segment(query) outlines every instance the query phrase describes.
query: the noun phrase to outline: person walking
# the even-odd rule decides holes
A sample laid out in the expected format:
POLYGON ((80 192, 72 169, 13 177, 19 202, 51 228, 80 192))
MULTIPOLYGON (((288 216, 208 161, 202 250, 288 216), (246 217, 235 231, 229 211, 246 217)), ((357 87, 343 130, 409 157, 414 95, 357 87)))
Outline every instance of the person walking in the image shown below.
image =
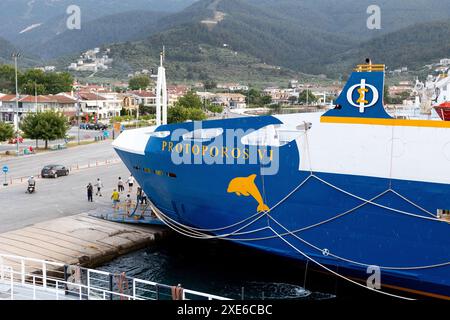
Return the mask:
POLYGON ((127 197, 125 201, 126 208, 127 212, 127 216, 130 217, 131 215, 132 200, 130 194, 127 194, 127 197))
POLYGON ((134 179, 133 175, 130 175, 130 176, 127 181, 129 188, 129 193, 132 193, 132 191, 134 184, 134 179))
POLYGON ((94 185, 98 188, 97 189, 96 195, 102 197, 101 189, 103 188, 103 184, 100 179, 99 177, 97 180, 97 183, 94 185))
POLYGON ((121 177, 119 177, 118 180, 118 192, 122 193, 124 190, 124 183, 121 177))
POLYGON ((142 204, 142 189, 139 185, 137 188, 137 204, 142 204))
POLYGON ((88 202, 93 202, 93 187, 92 183, 89 183, 87 186, 87 192, 88 202))
POLYGON ((115 213, 119 208, 120 196, 119 192, 115 189, 114 188, 111 198, 113 203, 113 208, 115 213))

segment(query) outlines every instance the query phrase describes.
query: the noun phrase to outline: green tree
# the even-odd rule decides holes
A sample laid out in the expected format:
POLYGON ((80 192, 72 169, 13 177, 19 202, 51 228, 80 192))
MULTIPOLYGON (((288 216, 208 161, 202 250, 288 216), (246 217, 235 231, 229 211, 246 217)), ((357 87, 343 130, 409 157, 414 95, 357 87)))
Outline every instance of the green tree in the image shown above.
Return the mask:
POLYGON ((299 99, 295 96, 290 96, 288 99, 290 103, 291 104, 295 104, 298 100, 299 99))
POLYGON ((262 106, 270 105, 272 102, 272 97, 268 95, 265 95, 261 96, 260 100, 260 104, 264 105, 262 106))
POLYGON ((0 65, 0 90, 6 93, 16 92, 15 91, 15 70, 13 66, 7 65, 0 65))
POLYGON ((213 113, 222 113, 223 111, 223 107, 219 105, 209 104, 208 104, 206 108, 207 108, 207 110, 213 113))
POLYGON ((191 108, 202 109, 203 105, 202 99, 193 91, 192 90, 188 92, 176 102, 176 105, 186 108, 191 108))
POLYGON ((13 126, 7 123, 1 122, 0 123, 0 141, 2 141, 2 142, 10 139, 14 137, 14 130, 13 126))
POLYGON ((156 108, 152 106, 146 106, 142 104, 140 104, 139 107, 139 114, 142 115, 151 115, 156 114, 156 108))
POLYGON ((196 109, 190 108, 192 109, 188 109, 188 120, 197 121, 201 121, 206 119, 206 116, 204 112, 200 109, 196 109))
POLYGON ((176 105, 168 109, 168 123, 179 123, 187 121, 189 118, 189 113, 188 109, 183 107, 179 105, 176 105))
POLYGON ((173 107, 169 108, 168 113, 168 123, 175 123, 184 122, 188 120, 199 121, 206 119, 206 115, 202 109, 203 107, 203 103, 200 97, 193 91, 190 91, 187 93, 177 101, 173 107))
POLYGON ((204 84, 204 88, 207 90, 215 89, 217 87, 217 83, 215 81, 211 80, 206 80, 204 84))
POLYGON ((35 69, 30 69, 24 73, 19 75, 19 84, 21 93, 25 94, 34 95, 36 87, 37 94, 55 94, 63 92, 67 92, 71 91, 74 79, 70 74, 66 72, 58 73, 54 72, 50 72, 46 73, 41 70, 35 69))
POLYGON ((149 77, 144 75, 139 75, 141 76, 136 76, 130 79, 129 82, 129 86, 131 90, 136 90, 143 89, 143 90, 147 88, 150 84, 150 79, 149 77))
POLYGON ((30 114, 24 118, 22 122, 20 127, 23 132, 25 137, 32 139, 41 140, 45 140, 45 148, 48 149, 48 141, 65 138, 69 127, 65 117, 61 114, 56 113, 52 111, 47 111, 42 113, 30 114))
POLYGON ((316 96, 313 94, 312 94, 311 90, 307 89, 308 90, 304 90, 300 93, 298 101, 300 103, 310 103, 315 102, 318 100, 316 96))

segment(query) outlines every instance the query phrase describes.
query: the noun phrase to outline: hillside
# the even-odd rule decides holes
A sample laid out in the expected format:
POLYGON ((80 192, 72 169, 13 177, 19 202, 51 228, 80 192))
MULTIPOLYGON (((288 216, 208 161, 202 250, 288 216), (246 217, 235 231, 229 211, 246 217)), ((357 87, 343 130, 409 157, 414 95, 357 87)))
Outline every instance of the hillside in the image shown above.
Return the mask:
POLYGON ((399 30, 416 24, 441 20, 450 19, 450 0, 317 0, 309 1, 287 0, 246 0, 247 3, 257 6, 278 14, 293 21, 300 26, 322 31, 344 35, 358 41, 362 41, 399 30), (368 15, 366 11, 370 5, 378 5, 381 10, 381 30, 369 30, 366 25, 368 15))
POLYGON ((286 76, 298 73, 321 74, 336 78, 369 55, 374 61, 386 63, 391 68, 402 66, 415 67, 448 55, 448 45, 442 39, 448 39, 448 23, 426 22, 406 27, 410 22, 431 19, 433 15, 448 16, 450 9, 450 1, 430 1, 434 6, 427 6, 424 0, 377 1, 379 5, 384 8, 382 30, 374 31, 366 29, 367 7, 372 1, 364 0, 357 2, 350 0, 318 0, 309 2, 290 0, 280 0, 275 3, 268 0, 201 0, 180 12, 162 17, 155 28, 149 28, 148 36, 142 40, 116 44, 111 47, 115 65, 105 74, 118 76, 146 68, 157 58, 162 46, 167 46, 167 64, 174 67, 178 78, 192 80, 217 79, 226 74, 232 78, 249 79, 249 73, 256 75, 258 79, 279 77, 280 72, 286 76), (398 19, 402 10, 406 10, 410 15, 409 19, 398 19), (254 67, 257 65, 268 66, 262 70, 254 67), (227 73, 227 67, 233 69, 227 73), (323 10, 327 5, 330 10, 323 10))
MULTIPOLYGON (((0 64, 12 64, 13 60, 11 56, 13 52, 17 52, 18 50, 8 41, 2 38, 0 38, 0 64)), ((22 56, 19 61, 22 67, 23 66, 33 66, 37 64, 39 60, 37 58, 32 56, 28 54, 23 54, 22 52, 22 56)))
MULTIPOLYGON (((45 25, 23 35, 22 42, 34 44, 23 47, 48 58, 58 57, 57 65, 64 68, 78 56, 81 51, 101 45, 111 47, 114 67, 95 76, 125 79, 128 73, 156 67, 159 53, 164 44, 167 50, 167 64, 177 79, 191 81, 228 78, 246 81, 269 81, 273 79, 284 79, 303 73, 336 77, 349 71, 352 66, 369 56, 375 61, 385 63, 391 68, 406 66, 413 68, 449 55, 448 45, 444 39, 448 38, 448 22, 429 21, 436 17, 449 20, 450 14, 450 0, 378 0, 320 0, 308 1, 286 0, 187 0, 182 2, 192 4, 183 10, 175 13, 163 13, 141 10, 128 11, 98 18, 85 23, 81 31, 47 30, 45 25), (370 30, 366 28, 367 6, 374 3, 380 5, 382 12, 382 30, 370 30), (41 32, 45 35, 35 36, 34 32, 41 32)), ((158 0, 138 0, 139 3, 158 0)), ((53 26, 57 25, 57 20, 53 20, 53 26)))
POLYGON ((361 57, 371 57, 372 61, 385 64, 391 69, 406 66, 411 69, 417 69, 426 64, 437 61, 441 58, 450 57, 450 45, 446 40, 450 38, 450 22, 444 21, 419 24, 395 32, 384 35, 366 42, 357 48, 353 48, 343 53, 332 56, 335 62, 323 66, 323 71, 329 74, 337 74, 361 61, 361 57))
POLYGON ((62 17, 59 24, 55 18, 52 25, 48 24, 43 26, 38 30, 33 30, 18 37, 17 41, 22 47, 25 50, 31 51, 45 59, 51 59, 57 57, 79 52, 106 44, 141 39, 158 30, 158 20, 168 15, 167 13, 148 11, 129 11, 123 13, 110 15, 84 23, 81 30, 67 30, 64 26, 65 19, 62 17))
MULTIPOLYGON (((145 56, 156 57, 164 44, 168 53, 166 62, 176 64, 205 64, 209 63, 219 65, 220 61, 218 50, 224 48, 231 52, 248 56, 256 63, 271 65, 308 73, 313 73, 315 69, 314 62, 319 61, 329 61, 329 52, 342 52, 355 44, 348 38, 305 28, 299 28, 296 24, 269 10, 264 10, 240 0, 229 0, 225 1, 209 0, 196 3, 191 7, 180 13, 161 19, 172 22, 177 21, 178 25, 172 26, 168 25, 166 30, 155 34, 142 41, 124 43, 112 46, 112 53, 116 61, 114 68, 120 67, 118 61, 132 69, 140 69, 145 56), (202 49, 207 47, 216 49, 208 51, 212 56, 205 55, 202 49), (220 21, 213 20, 219 12, 220 21)), ((215 71, 207 77, 218 77, 215 71)))
POLYGON ((63 32, 62 28, 65 26, 65 21, 68 17, 66 10, 69 5, 77 4, 81 10, 81 18, 83 23, 98 19, 102 17, 123 13, 129 11, 139 11, 178 12, 198 0, 135 0, 131 1, 113 0, 79 0, 75 1, 71 0, 2 0, 0 3, 0 21, 2 21, 2 28, 0 28, 0 36, 16 44, 16 41, 19 36, 19 32, 33 25, 39 25, 33 32, 40 42, 42 37, 54 36, 56 33, 47 34, 44 32, 39 32, 39 29, 56 30, 63 32))

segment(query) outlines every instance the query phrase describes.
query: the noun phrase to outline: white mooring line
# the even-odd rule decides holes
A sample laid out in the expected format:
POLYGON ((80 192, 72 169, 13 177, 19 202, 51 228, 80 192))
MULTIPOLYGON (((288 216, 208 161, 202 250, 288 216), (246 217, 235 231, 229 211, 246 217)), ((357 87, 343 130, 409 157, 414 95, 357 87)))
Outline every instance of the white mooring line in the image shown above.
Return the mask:
MULTIPOLYGON (((0 300, 173 300, 174 287, 149 281, 128 277, 123 274, 117 274, 54 262, 5 254, 0 254, 0 300)), ((187 300, 230 300, 226 298, 183 288, 179 294, 178 299, 187 300)))

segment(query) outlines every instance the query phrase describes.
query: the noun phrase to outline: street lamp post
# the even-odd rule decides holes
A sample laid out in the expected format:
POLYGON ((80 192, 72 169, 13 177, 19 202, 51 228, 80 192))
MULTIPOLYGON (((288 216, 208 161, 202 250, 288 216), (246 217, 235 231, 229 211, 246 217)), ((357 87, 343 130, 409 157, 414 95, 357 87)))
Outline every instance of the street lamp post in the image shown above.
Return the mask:
POLYGON ((78 132, 78 145, 80 145, 80 123, 81 105, 79 101, 77 101, 77 124, 78 130, 77 128, 78 132))
POLYGON ((17 61, 20 56, 20 52, 15 52, 12 54, 12 58, 14 58, 15 64, 15 76, 16 96, 16 117, 15 121, 16 141, 16 145, 17 157, 19 154, 19 115, 18 111, 19 105, 19 100, 18 81, 18 65, 17 61))

